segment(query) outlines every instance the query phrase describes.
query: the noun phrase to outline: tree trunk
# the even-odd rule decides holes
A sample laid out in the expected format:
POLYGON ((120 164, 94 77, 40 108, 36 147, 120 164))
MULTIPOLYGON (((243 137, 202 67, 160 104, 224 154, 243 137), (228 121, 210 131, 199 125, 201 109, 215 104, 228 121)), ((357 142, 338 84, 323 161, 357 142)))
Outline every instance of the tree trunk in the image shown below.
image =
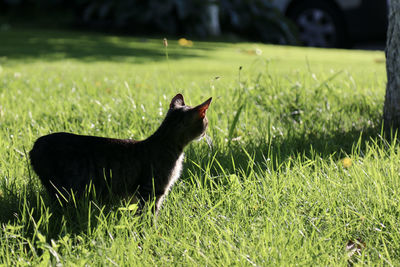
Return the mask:
POLYGON ((220 11, 218 3, 218 1, 209 0, 207 8, 208 16, 208 33, 212 36, 218 36, 221 34, 221 30, 219 20, 219 15, 220 11))
POLYGON ((389 134, 391 130, 395 131, 400 129, 400 0, 391 0, 389 6, 389 17, 387 37, 386 48, 386 59, 387 79, 387 83, 383 117, 385 130, 389 134))

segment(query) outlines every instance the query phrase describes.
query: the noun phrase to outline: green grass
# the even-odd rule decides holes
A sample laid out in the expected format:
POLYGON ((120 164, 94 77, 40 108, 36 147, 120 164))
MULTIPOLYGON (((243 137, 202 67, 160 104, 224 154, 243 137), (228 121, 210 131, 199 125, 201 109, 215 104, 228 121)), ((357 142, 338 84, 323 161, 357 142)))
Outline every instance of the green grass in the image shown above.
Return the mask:
POLYGON ((66 265, 145 265, 273 266, 278 265, 346 265, 350 262, 369 265, 400 265, 399 144, 381 139, 381 120, 386 78, 383 52, 352 51, 286 47, 247 43, 220 43, 194 41, 194 47, 180 47, 175 40, 169 39, 168 63, 161 39, 135 38, 96 34, 12 28, 0 33, 0 263, 7 265, 61 264, 66 265), (208 140, 193 143, 187 148, 183 175, 168 196, 156 221, 147 213, 137 216, 124 204, 114 207, 103 207, 89 201, 80 201, 74 206, 61 209, 52 204, 36 176, 30 169, 26 154, 37 137, 52 132, 61 131, 121 138, 144 139, 156 130, 166 112, 170 99, 180 91, 188 104, 197 105, 212 95, 213 101, 208 112, 209 123, 208 140), (361 251, 350 256, 345 245, 358 239, 363 245, 361 251), (344 167, 342 158, 351 158, 351 166, 344 167), (263 53, 257 56, 256 49, 263 53))

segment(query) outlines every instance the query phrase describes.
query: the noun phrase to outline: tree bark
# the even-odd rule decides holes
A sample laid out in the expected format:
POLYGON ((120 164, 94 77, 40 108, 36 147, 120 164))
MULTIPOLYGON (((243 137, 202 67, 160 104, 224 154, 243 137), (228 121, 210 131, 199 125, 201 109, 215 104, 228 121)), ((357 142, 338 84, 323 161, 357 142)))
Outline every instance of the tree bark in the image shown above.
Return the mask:
POLYGON ((391 0, 389 5, 388 28, 386 46, 386 58, 387 80, 386 94, 385 98, 383 120, 384 118, 384 128, 387 133, 400 129, 400 0, 391 0))

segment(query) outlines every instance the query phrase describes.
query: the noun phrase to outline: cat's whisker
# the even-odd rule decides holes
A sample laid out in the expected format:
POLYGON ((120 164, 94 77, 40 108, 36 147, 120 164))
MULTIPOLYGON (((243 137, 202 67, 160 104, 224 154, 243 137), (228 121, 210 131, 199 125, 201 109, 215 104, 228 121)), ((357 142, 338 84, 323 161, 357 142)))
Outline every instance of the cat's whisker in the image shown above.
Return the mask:
POLYGON ((206 134, 205 133, 204 138, 210 149, 211 151, 213 148, 213 142, 210 136, 206 134))

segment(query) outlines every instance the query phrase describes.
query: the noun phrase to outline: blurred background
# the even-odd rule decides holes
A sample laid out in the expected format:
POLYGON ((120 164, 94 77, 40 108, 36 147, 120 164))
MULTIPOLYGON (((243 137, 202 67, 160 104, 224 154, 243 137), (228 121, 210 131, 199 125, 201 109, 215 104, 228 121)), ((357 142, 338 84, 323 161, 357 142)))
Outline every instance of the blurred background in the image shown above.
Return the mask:
POLYGON ((68 29, 97 31, 131 35, 162 36, 184 36, 189 38, 234 41, 254 41, 267 43, 321 47, 376 49, 384 49, 387 26, 387 12, 389 1, 383 0, 32 0, 0 0, 0 30, 4 31, 14 27, 31 27, 68 29))

